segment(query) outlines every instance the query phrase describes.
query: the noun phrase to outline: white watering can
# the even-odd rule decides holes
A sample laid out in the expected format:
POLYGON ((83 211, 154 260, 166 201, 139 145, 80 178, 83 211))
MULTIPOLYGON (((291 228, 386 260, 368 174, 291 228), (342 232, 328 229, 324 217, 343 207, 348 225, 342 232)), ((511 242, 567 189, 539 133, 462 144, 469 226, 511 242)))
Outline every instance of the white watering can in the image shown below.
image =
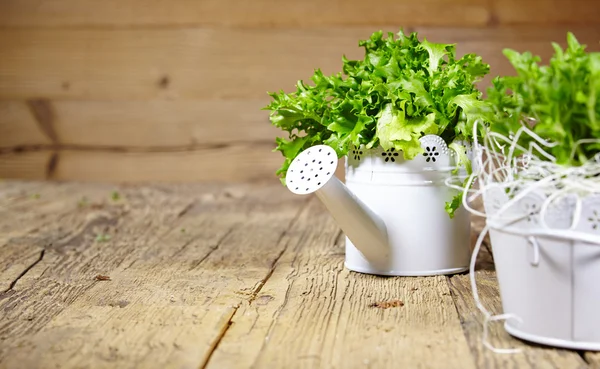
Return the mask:
POLYGON ((453 169, 453 158, 441 137, 434 135, 426 135, 420 141, 425 152, 412 160, 404 160, 402 153, 392 150, 355 148, 349 152, 346 162, 346 185, 334 175, 338 162, 336 152, 328 145, 317 145, 305 150, 294 159, 286 173, 286 185, 291 192, 302 195, 315 193, 329 211, 346 235, 346 267, 351 270, 371 274, 397 276, 416 276, 458 273, 468 269, 470 257, 470 215, 461 207, 452 220, 445 211, 444 204, 457 193, 443 183, 453 169))

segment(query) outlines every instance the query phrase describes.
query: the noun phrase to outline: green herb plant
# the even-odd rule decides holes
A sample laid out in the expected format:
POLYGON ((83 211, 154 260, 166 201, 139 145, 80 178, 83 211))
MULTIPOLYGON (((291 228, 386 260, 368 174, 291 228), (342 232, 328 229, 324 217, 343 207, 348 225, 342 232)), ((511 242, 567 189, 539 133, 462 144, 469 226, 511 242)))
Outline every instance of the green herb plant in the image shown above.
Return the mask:
MULTIPOLYGON (((417 33, 405 34, 401 30, 395 35, 389 32, 386 38, 381 31, 373 33, 368 40, 358 41, 365 53, 363 60, 348 60, 344 55, 342 72, 329 76, 324 75, 320 69, 316 69, 312 78, 313 85, 298 81, 295 93, 269 93, 273 100, 264 110, 270 110, 271 123, 287 133, 287 137, 276 138, 276 151, 280 151, 285 159, 283 165, 276 173, 284 183, 286 172, 291 162, 301 151, 318 144, 326 144, 333 148, 341 158, 353 147, 364 145, 368 149, 380 146, 385 150, 393 148, 402 152, 405 159, 410 160, 423 152, 419 139, 425 134, 435 134, 441 136, 451 149, 455 151, 459 166, 465 167, 470 175, 470 163, 463 143, 472 141, 472 123, 476 120, 485 118, 488 111, 486 104, 481 101, 481 93, 476 87, 476 83, 489 72, 489 65, 484 63, 479 55, 467 54, 460 59, 456 58, 455 44, 439 44, 419 40, 417 33)), ((446 204, 446 211, 452 216, 461 202, 456 199, 446 204)))
MULTIPOLYGON (((600 140, 600 52, 586 53, 586 45, 581 45, 570 31, 567 35, 567 46, 564 51, 558 43, 552 43, 554 53, 547 65, 540 65, 542 59, 528 51, 521 53, 511 49, 504 49, 504 53, 516 71, 517 76, 502 76, 494 78, 493 85, 487 91, 487 100, 498 117, 490 122, 490 130, 500 133, 508 137, 515 134, 524 124, 543 139, 560 144, 544 150, 556 158, 556 163, 561 165, 580 166, 600 151, 600 144, 588 141, 595 139, 600 140)), ((521 135, 519 144, 527 148, 532 139, 529 135, 521 135)))

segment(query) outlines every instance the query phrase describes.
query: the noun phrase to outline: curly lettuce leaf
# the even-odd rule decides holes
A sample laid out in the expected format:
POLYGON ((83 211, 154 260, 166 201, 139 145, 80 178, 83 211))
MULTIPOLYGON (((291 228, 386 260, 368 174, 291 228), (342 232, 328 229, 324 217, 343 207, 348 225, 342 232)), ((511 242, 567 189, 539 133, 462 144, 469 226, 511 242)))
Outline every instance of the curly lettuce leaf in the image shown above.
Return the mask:
POLYGON ((445 209, 446 211, 449 215, 451 219, 454 218, 456 212, 462 203, 462 198, 463 196, 461 192, 453 197, 451 201, 445 203, 445 209))
POLYGON ((429 53, 428 71, 430 76, 433 76, 438 69, 440 62, 448 53, 450 49, 453 53, 454 51, 455 44, 439 44, 427 42, 426 37, 421 44, 421 47, 425 49, 429 53))
POLYGON ((385 150, 392 148, 403 151, 405 159, 412 160, 416 156, 423 152, 419 139, 422 134, 437 134, 437 126, 435 123, 435 112, 423 117, 407 119, 406 114, 403 110, 394 108, 393 104, 388 104, 377 122, 377 136, 382 147, 385 150))

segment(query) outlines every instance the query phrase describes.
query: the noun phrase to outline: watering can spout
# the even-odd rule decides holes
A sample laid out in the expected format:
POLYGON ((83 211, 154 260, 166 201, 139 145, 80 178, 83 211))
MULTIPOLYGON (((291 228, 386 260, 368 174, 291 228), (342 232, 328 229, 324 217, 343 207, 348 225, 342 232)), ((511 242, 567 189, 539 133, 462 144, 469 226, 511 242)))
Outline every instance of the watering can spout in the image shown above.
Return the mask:
POLYGON ((383 220, 358 198, 334 175, 338 161, 335 151, 327 145, 316 145, 299 154, 289 166, 286 176, 286 185, 291 192, 302 195, 313 193, 319 198, 348 238, 370 263, 377 264, 384 264, 389 260, 390 250, 386 226, 383 220))

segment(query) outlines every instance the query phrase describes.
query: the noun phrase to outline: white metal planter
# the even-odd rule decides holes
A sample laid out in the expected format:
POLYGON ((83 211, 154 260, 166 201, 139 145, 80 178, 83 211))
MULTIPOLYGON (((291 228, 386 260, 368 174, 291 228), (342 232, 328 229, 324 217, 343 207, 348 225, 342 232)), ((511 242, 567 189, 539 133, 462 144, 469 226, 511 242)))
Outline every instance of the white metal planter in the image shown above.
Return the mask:
POLYGON ((540 209, 546 198, 535 191, 518 201, 499 216, 495 215, 509 200, 502 187, 486 189, 483 197, 494 257, 504 313, 514 316, 505 322, 505 329, 513 336, 529 341, 547 345, 580 350, 600 350, 600 264, 600 195, 589 196, 583 199, 579 219, 570 231, 576 210, 574 197, 565 198, 557 204, 550 206, 544 216, 546 228, 540 218, 540 209), (508 224, 511 219, 520 219, 515 222, 508 224))
POLYGON ((401 153, 391 150, 356 148, 350 151, 346 159, 346 185, 333 176, 337 162, 333 150, 327 146, 315 146, 302 153, 294 160, 287 173, 287 186, 293 193, 304 194, 315 192, 329 210, 346 235, 346 267, 351 270, 371 274, 397 276, 417 276, 458 273, 468 269, 470 257, 470 214, 461 207, 452 220, 444 210, 444 203, 451 200, 456 192, 445 185, 444 181, 449 177, 454 166, 454 161, 445 143, 439 136, 429 135, 420 139, 425 153, 412 160, 404 160, 401 153))

